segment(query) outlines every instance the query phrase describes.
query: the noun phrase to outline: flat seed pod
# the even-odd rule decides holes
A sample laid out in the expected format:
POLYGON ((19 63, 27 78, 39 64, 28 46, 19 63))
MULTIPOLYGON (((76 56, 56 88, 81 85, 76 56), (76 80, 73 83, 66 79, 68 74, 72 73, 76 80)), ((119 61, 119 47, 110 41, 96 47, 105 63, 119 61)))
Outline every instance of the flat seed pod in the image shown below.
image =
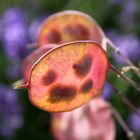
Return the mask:
MULTIPOLYGON (((53 15, 46 19, 40 28, 38 36, 38 41, 39 45, 38 46, 40 47, 48 43, 53 43, 60 44, 72 41, 83 40, 91 40, 95 41, 101 45, 102 47, 103 43, 103 39, 105 35, 99 26, 93 18, 86 14, 78 11, 68 10, 69 11, 65 11, 57 13, 53 15)), ((104 48, 106 48, 105 45, 104 48)))
POLYGON ((32 69, 30 76, 28 85, 29 89, 29 98, 32 103, 39 108, 46 111, 53 112, 69 111, 82 105, 89 101, 92 97, 99 95, 101 89, 102 89, 106 76, 109 66, 108 60, 105 51, 97 43, 89 41, 81 41, 79 42, 73 42, 62 45, 53 49, 49 51, 40 58, 36 63, 32 69))
POLYGON ((110 105, 102 99, 99 97, 92 100, 85 105, 74 110, 69 112, 57 113, 53 113, 52 116, 52 131, 56 139, 57 140, 114 140, 115 138, 116 131, 115 127, 115 123, 112 116, 111 111, 110 105))
POLYGON ((48 44, 43 47, 39 48, 35 50, 24 59, 22 65, 22 70, 23 78, 25 83, 29 81, 30 72, 32 67, 37 60, 45 53, 49 50, 57 46, 55 45, 57 44, 48 44))

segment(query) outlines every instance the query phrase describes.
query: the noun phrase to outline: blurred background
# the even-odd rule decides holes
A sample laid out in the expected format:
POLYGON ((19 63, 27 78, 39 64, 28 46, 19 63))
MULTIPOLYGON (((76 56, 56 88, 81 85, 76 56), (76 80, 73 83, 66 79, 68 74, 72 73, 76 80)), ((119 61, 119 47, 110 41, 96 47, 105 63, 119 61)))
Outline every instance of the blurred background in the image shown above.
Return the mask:
MULTIPOLYGON (((27 0, 29 1, 21 0, 1 0, 0 9, 0 140, 32 140, 44 140, 42 139, 51 140, 55 140, 54 136, 51 131, 51 114, 40 110, 33 106, 29 102, 27 90, 13 90, 11 86, 13 82, 21 79, 21 64, 23 60, 33 49, 27 47, 27 44, 30 43, 36 42, 37 32, 39 27, 44 19, 50 15, 56 12, 68 9, 71 10, 77 10, 82 11, 90 15, 95 18, 104 31, 107 36, 116 44, 120 47, 121 51, 132 61, 138 66, 140 63, 140 26, 140 0, 87 0, 89 1, 81 0, 27 0)), ((129 126, 135 133, 138 139, 140 139, 140 119, 136 115, 134 111, 133 113, 115 93, 112 86, 107 82, 106 83, 102 95, 103 98, 114 105, 120 113, 125 120, 129 126)), ((122 80, 117 78, 114 73, 110 72, 107 77, 110 82, 114 84, 116 88, 123 92, 132 102, 137 108, 139 111, 140 103, 140 94, 132 87, 122 80)), ((125 65, 124 61, 117 55, 113 53, 110 53, 109 56, 110 61, 119 68, 125 65)), ((116 123, 116 140, 123 140, 127 139, 126 135, 118 123, 116 123)), ((140 83, 139 78, 131 71, 127 73, 129 77, 140 83)))

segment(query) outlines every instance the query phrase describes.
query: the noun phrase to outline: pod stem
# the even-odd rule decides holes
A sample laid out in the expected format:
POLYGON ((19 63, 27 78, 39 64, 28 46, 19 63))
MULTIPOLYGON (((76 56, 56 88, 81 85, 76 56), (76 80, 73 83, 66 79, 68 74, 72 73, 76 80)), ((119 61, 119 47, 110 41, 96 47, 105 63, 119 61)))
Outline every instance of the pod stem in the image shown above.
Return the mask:
POLYGON ((106 42, 110 45, 108 46, 111 47, 117 54, 121 56, 126 63, 131 67, 129 68, 133 68, 131 69, 136 73, 139 78, 140 76, 140 72, 139 68, 138 68, 134 65, 132 61, 131 61, 120 51, 119 47, 118 47, 108 38, 106 38, 106 42))
POLYGON ((18 89, 29 88, 29 83, 24 83, 24 81, 22 79, 12 84, 13 89, 18 89))
POLYGON ((136 113, 136 114, 140 119, 140 111, 137 110, 137 109, 131 102, 122 92, 117 89, 110 83, 113 87, 113 88, 115 91, 115 92, 124 102, 132 111, 136 113))
POLYGON ((130 130, 130 129, 123 119, 120 114, 112 104, 111 107, 111 111, 113 115, 117 121, 126 133, 126 134, 129 139, 130 140, 136 140, 135 136, 133 132, 133 131, 130 130))
POLYGON ((126 81, 138 91, 140 92, 140 87, 136 82, 129 78, 125 76, 125 75, 115 68, 115 66, 111 65, 110 64, 110 69, 117 74, 126 81))

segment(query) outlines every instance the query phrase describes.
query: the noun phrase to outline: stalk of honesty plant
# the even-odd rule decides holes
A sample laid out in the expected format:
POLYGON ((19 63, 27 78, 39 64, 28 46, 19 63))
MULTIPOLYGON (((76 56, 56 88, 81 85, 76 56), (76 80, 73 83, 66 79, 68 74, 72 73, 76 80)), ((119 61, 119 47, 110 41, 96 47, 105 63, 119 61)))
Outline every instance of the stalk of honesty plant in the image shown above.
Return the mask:
MULTIPOLYGON (((70 111, 83 105, 87 103, 92 99, 100 95, 102 89, 106 79, 106 76, 110 69, 125 80, 137 90, 140 91, 140 88, 136 82, 130 79, 123 74, 112 65, 109 62, 107 49, 108 45, 110 47, 123 58, 128 65, 128 69, 132 69, 140 77, 140 71, 130 60, 126 58, 114 44, 114 43, 107 38, 102 30, 95 20, 89 16, 83 13, 76 11, 64 11, 59 13, 58 13, 51 16, 43 22, 38 34, 38 38, 36 46, 37 49, 26 58, 23 63, 23 79, 15 83, 14 86, 15 89, 22 88, 27 88, 29 92, 29 98, 32 104, 41 109, 45 111, 54 112, 63 112, 70 111)), ((120 96, 131 109, 135 111, 135 108, 126 97, 120 96)), ((112 107, 113 113, 116 117, 118 121, 122 124, 122 120, 114 110, 114 107, 112 107)), ((121 125, 127 133, 132 132, 125 128, 128 126, 121 125)), ((133 135, 128 135, 128 137, 133 138, 133 135)), ((139 115, 140 113, 136 113, 139 115)))

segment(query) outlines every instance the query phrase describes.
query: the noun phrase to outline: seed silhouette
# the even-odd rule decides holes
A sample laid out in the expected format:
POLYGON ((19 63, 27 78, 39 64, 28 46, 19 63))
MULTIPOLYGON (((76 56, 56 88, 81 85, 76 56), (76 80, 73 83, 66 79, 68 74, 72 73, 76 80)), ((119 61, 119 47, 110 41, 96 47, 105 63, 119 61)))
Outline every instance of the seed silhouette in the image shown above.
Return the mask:
POLYGON ((65 86, 61 85, 57 85, 50 90, 50 94, 49 101, 53 103, 56 103, 60 101, 69 101, 73 99, 76 95, 76 88, 72 86, 65 86))
POLYGON ((64 29, 64 31, 67 35, 71 35, 73 38, 73 40, 85 40, 89 39, 90 33, 88 29, 86 29, 88 28, 81 24, 77 24, 75 25, 72 26, 72 25, 65 26, 67 27, 64 29))
POLYGON ((45 85, 49 85, 53 83, 55 81, 56 77, 56 73, 52 70, 48 71, 47 73, 43 78, 43 82, 45 85))
POLYGON ((82 91, 80 92, 86 93, 90 91, 93 87, 93 81, 90 79, 86 80, 82 85, 80 89, 82 91))
POLYGON ((47 36, 48 40, 48 43, 59 43, 61 40, 61 34, 56 30, 52 30, 52 32, 51 30, 47 36))
POLYGON ((91 58, 90 54, 86 54, 81 60, 73 64, 73 66, 72 66, 75 71, 76 75, 80 77, 83 77, 87 75, 90 70, 92 63, 92 56, 91 58))

